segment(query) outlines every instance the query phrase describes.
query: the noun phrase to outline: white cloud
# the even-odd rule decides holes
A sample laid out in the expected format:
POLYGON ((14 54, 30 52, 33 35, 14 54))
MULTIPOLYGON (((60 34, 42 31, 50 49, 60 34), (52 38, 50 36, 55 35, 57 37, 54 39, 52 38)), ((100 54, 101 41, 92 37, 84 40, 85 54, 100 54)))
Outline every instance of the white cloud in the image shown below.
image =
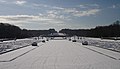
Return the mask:
POLYGON ((0 2, 5 3, 7 1, 3 0, 0 0, 0 2))
POLYGON ((82 17, 83 16, 87 16, 94 15, 100 11, 100 9, 91 9, 89 10, 83 11, 79 11, 72 14, 75 16, 82 17))
POLYGON ((116 8, 116 5, 113 5, 112 8, 116 8))
POLYGON ((120 7, 117 5, 112 5, 110 8, 114 9, 120 7))
POLYGON ((65 9, 61 7, 48 5, 44 4, 40 4, 34 3, 33 5, 32 3, 33 7, 34 7, 38 8, 36 7, 40 8, 41 7, 51 9, 57 10, 61 10, 65 9))
POLYGON ((80 8, 88 8, 84 5, 79 5, 80 8))
POLYGON ((51 11, 47 11, 46 15, 43 15, 48 17, 51 18, 60 19, 64 20, 65 19, 69 19, 69 17, 64 15, 64 14, 63 10, 49 10, 51 11))
POLYGON ((49 14, 58 14, 59 12, 55 10, 51 10, 46 12, 49 14))
MULTIPOLYGON (((57 19, 68 19, 70 17, 77 16, 78 17, 87 16, 94 15, 100 11, 100 9, 98 9, 99 5, 97 4, 87 4, 81 5, 83 4, 79 5, 79 7, 84 8, 88 8, 83 10, 75 7, 73 8, 68 7, 70 8, 66 8, 55 6, 48 5, 44 4, 34 3, 29 4, 29 3, 25 6, 23 7, 29 7, 30 8, 31 7, 33 9, 38 9, 36 10, 40 9, 41 11, 41 8, 45 11, 44 14, 42 14, 36 13, 40 15, 39 16, 50 18, 57 19)), ((22 5, 28 2, 24 1, 16 1, 15 4, 22 5)))
POLYGON ((24 25, 30 25, 31 27, 31 23, 32 23, 36 25, 42 25, 40 26, 45 25, 52 25, 50 26, 55 25, 63 25, 64 24, 64 20, 60 20, 56 18, 57 17, 52 15, 50 16, 45 16, 42 14, 41 14, 37 16, 31 15, 12 15, 4 16, 0 16, 0 22, 4 23, 8 23, 16 25, 22 27, 27 27, 24 25), (50 17, 53 16, 52 18, 50 17))
MULTIPOLYGON (((81 5, 81 7, 86 8, 87 8, 87 9, 82 10, 77 8, 70 8, 56 7, 59 9, 53 9, 49 11, 46 13, 48 16, 49 17, 55 18, 59 18, 66 19, 64 18, 69 19, 69 17, 73 17, 74 16, 79 17, 86 16, 95 15, 101 10, 97 8, 100 6, 96 4, 90 4, 88 5, 87 6, 91 6, 95 8, 88 8, 86 6, 87 5, 81 5)), ((52 8, 53 8, 53 7, 52 6, 52 8)))
POLYGON ((94 15, 100 11, 100 9, 95 9, 83 10, 78 10, 75 8, 71 8, 67 9, 64 9, 64 11, 62 11, 73 16, 82 17, 83 16, 87 16, 94 15))
POLYGON ((92 6, 98 8, 99 8, 99 5, 97 4, 89 4, 87 5, 92 6))
POLYGON ((49 6, 45 4, 41 4, 33 3, 32 5, 35 7, 49 7, 49 6))
POLYGON ((116 8, 120 8, 120 4, 114 4, 109 7, 107 8, 115 9, 116 8))
POLYGON ((66 8, 62 11, 68 13, 73 13, 78 11, 74 8, 66 8))
MULTIPOLYGON (((36 4, 30 3, 32 4, 25 2, 27 1, 16 1, 14 4, 21 5, 25 5, 23 4, 28 3, 23 7, 39 8, 37 9, 38 11, 40 7, 41 10, 41 8, 45 8, 46 9, 42 9, 46 11, 43 13, 39 12, 41 13, 36 13, 39 15, 12 15, 4 16, 0 16, 0 21, 2 22, 9 23, 19 26, 19 25, 22 26, 24 24, 29 25, 31 23, 39 24, 44 25, 50 25, 50 24, 54 25, 58 25, 62 26, 66 24, 67 20, 69 22, 68 20, 71 20, 72 22, 71 18, 78 17, 86 16, 95 15, 101 10, 99 9, 87 9, 83 10, 75 8, 69 8, 71 7, 67 8, 59 7, 55 6, 51 6, 43 4, 36 4)), ((84 7, 84 5, 81 5, 81 7, 84 7)), ((13 2, 11 3, 13 4, 13 2)))
POLYGON ((55 7, 51 7, 54 9, 63 10, 65 8, 59 7, 53 6, 55 7))
POLYGON ((25 1, 15 1, 15 4, 20 5, 22 5, 28 2, 25 1))
POLYGON ((85 8, 99 8, 99 5, 97 4, 81 4, 78 6, 76 7, 85 8))
POLYGON ((0 0, 0 2, 8 5, 14 4, 17 5, 23 5, 28 2, 24 0, 0 0))
POLYGON ((22 21, 26 21, 24 22, 29 21, 45 21, 54 20, 50 18, 46 18, 41 16, 27 15, 9 15, 7 16, 0 16, 0 20, 5 22, 6 21, 13 21, 11 22, 15 21, 13 22, 22 21))

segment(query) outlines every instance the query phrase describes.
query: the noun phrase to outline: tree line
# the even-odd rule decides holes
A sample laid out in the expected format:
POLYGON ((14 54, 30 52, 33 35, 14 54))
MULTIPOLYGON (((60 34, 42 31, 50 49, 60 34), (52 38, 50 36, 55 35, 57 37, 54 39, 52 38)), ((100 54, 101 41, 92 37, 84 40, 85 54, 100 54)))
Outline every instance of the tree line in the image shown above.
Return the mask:
POLYGON ((42 30, 32 30, 22 29, 17 26, 6 23, 0 23, 0 39, 6 39, 4 38, 10 39, 19 38, 23 38, 36 37, 44 35, 47 35, 51 33, 55 33, 58 32, 54 30, 56 29, 42 30))
POLYGON ((20 36, 21 32, 21 29, 19 27, 5 23, 0 23, 0 38, 14 38, 20 36))
POLYGON ((120 37, 120 21, 117 21, 112 24, 107 26, 98 26, 94 28, 88 29, 63 29, 58 32, 68 34, 68 36, 72 36, 77 35, 75 36, 89 37, 99 37, 97 38, 106 37, 120 37))
MULTIPOLYGON (((88 29, 63 29, 59 31, 60 33, 64 33, 68 35, 69 36, 75 36, 73 35, 84 37, 100 37, 98 38, 103 37, 120 37, 120 21, 117 21, 112 24, 107 26, 98 26, 94 28, 88 29)), ((54 30, 56 29, 42 30, 32 30, 22 29, 17 26, 6 23, 0 23, 0 39, 9 38, 9 39, 12 38, 25 38, 34 37, 43 36, 43 35, 45 36, 52 33, 57 33, 57 31, 54 30)))

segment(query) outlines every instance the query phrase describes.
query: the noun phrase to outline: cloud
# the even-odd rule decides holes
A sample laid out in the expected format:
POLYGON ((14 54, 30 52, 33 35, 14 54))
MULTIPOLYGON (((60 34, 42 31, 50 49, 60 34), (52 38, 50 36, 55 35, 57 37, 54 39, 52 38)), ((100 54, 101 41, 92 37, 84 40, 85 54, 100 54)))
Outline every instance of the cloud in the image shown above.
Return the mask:
POLYGON ((120 5, 118 4, 114 4, 109 7, 110 8, 115 9, 116 8, 120 8, 120 5))
POLYGON ((97 4, 81 4, 76 7, 85 8, 97 8, 101 7, 97 4))
POLYGON ((22 5, 28 2, 24 1, 15 1, 14 3, 18 5, 22 5))
POLYGON ((57 7, 55 6, 51 8, 56 9, 62 10, 65 9, 61 7, 57 7))
POLYGON ((65 8, 54 6, 44 4, 40 4, 34 3, 32 5, 35 7, 39 7, 37 8, 42 7, 50 9, 52 9, 61 10, 65 8))
POLYGON ((5 3, 7 1, 3 0, 0 0, 0 2, 5 3))
POLYGON ((68 13, 73 13, 78 11, 74 8, 65 8, 63 11, 63 12, 68 13))
POLYGON ((120 9, 120 4, 116 3, 118 4, 113 4, 107 7, 109 9, 120 9))
POLYGON ((88 6, 91 6, 99 8, 99 5, 97 4, 88 4, 88 6))
POLYGON ((63 11, 59 10, 47 10, 46 12, 42 14, 40 12, 39 15, 40 16, 53 19, 64 20, 69 20, 69 17, 65 15, 64 15, 63 11))
MULTIPOLYGON (((84 9, 84 10, 77 7, 78 8, 74 7, 68 7, 70 8, 66 7, 54 6, 43 4, 29 3, 25 1, 21 0, 23 1, 19 0, 20 1, 16 0, 18 1, 12 1, 11 4, 18 5, 24 5, 25 8, 32 9, 33 12, 33 8, 34 9, 36 13, 36 9, 37 9, 37 12, 36 14, 39 14, 37 15, 14 15, 0 16, 0 22, 6 23, 10 23, 21 27, 27 28, 29 25, 29 29, 31 25, 31 29, 34 25, 34 23, 37 27, 37 25, 39 26, 40 24, 40 27, 60 27, 58 28, 63 27, 67 27, 71 25, 72 27, 72 24, 69 24, 72 22, 72 18, 76 17, 80 17, 87 16, 95 15, 101 10, 96 7, 94 8, 90 8, 84 9), (42 12, 40 11, 38 11, 39 10, 41 10, 42 8, 42 12), (25 4, 26 3, 28 4, 25 4)), ((81 5, 82 8, 86 8, 88 6, 84 5, 81 5)), ((98 6, 94 4, 92 5, 90 6, 98 6)), ((35 26, 34 28, 36 28, 35 26)))
POLYGON ((78 10, 75 8, 71 8, 67 9, 64 9, 64 12, 73 16, 81 17, 84 16, 88 16, 97 14, 100 10, 101 9, 95 9, 83 10, 78 10))
MULTIPOLYGON (((21 0, 16 0, 18 1, 14 1, 14 4, 20 5, 24 5, 24 7, 28 8, 31 9, 29 8, 34 9, 41 10, 41 8, 43 12, 44 11, 44 15, 42 12, 42 16, 41 14, 40 16, 48 18, 57 19, 70 19, 70 17, 78 17, 87 16, 94 15, 100 11, 99 6, 98 4, 83 4, 79 5, 80 8, 73 7, 65 8, 67 7, 54 6, 38 3, 29 3, 27 1, 21 0), (79 9, 81 8, 86 8, 84 9, 79 9), (23 4, 28 3, 26 5, 23 4)), ((36 13, 39 14, 39 12, 36 13)), ((20 16, 19 18, 21 19, 20 16)))
POLYGON ((89 9, 91 10, 82 11, 78 11, 73 13, 74 16, 82 17, 83 16, 87 16, 94 15, 100 11, 100 9, 89 9))
POLYGON ((9 5, 15 4, 16 5, 23 5, 28 2, 24 0, 0 0, 1 3, 9 5))
POLYGON ((32 5, 35 7, 50 7, 48 5, 42 4, 33 3, 32 5))
MULTIPOLYGON (((74 7, 70 7, 68 8, 66 7, 54 6, 43 4, 39 3, 41 4, 37 3, 30 3, 26 1, 22 0, 16 0, 18 1, 13 1, 10 3, 14 4, 12 3, 19 5, 24 5, 25 8, 30 9, 34 12, 33 9, 36 10, 34 11, 38 13, 35 14, 39 14, 39 16, 46 18, 57 19, 65 19, 63 20, 68 19, 69 21, 70 18, 77 17, 88 16, 97 14, 100 10, 99 8, 98 10, 99 5, 97 4, 82 4, 78 6, 82 8, 88 8, 86 9, 81 9, 77 7, 78 8, 74 7), (40 14, 41 12, 43 14, 40 14), (37 11, 39 10, 40 12, 37 11), (28 4, 25 4, 26 3, 28 4)), ((30 18, 35 19, 30 16, 27 16, 27 18, 26 18, 22 16, 22 18, 20 17, 14 17, 14 20, 18 20, 22 19, 25 20, 29 17, 29 20, 30 18)), ((13 16, 11 19, 12 20, 13 20, 13 16)), ((10 20, 10 18, 8 19, 10 20)), ((24 14, 24 11, 23 12, 24 14)))
MULTIPOLYGON (((33 23, 32 25, 35 24, 35 25, 41 25, 42 26, 48 25, 51 26, 54 25, 55 26, 56 25, 57 26, 57 25, 64 25, 64 20, 59 20, 59 19, 57 19, 56 17, 51 18, 51 17, 48 16, 43 16, 43 14, 40 14, 41 15, 35 16, 35 15, 8 15, 8 16, 0 16, 0 20, 2 23, 10 23, 10 24, 13 24, 21 27, 26 27, 25 25, 28 25, 31 26, 31 23, 33 23)), ((27 27, 29 27, 27 26, 27 27)))
POLYGON ((88 8, 84 5, 79 5, 80 8, 88 8))
POLYGON ((112 8, 116 8, 116 5, 113 5, 112 8))
POLYGON ((54 20, 50 18, 45 17, 47 18, 44 17, 31 15, 9 15, 7 16, 0 16, 0 19, 6 21, 15 21, 13 22, 20 21, 43 21, 54 20))
POLYGON ((99 9, 99 5, 97 4, 87 4, 83 5, 79 5, 83 8, 88 8, 83 10, 75 7, 71 8, 72 7, 66 8, 54 6, 42 5, 42 7, 46 7, 50 9, 46 12, 46 13, 48 17, 54 18, 65 19, 70 19, 70 17, 74 17, 72 16, 79 17, 86 16, 95 15, 102 10, 99 9))

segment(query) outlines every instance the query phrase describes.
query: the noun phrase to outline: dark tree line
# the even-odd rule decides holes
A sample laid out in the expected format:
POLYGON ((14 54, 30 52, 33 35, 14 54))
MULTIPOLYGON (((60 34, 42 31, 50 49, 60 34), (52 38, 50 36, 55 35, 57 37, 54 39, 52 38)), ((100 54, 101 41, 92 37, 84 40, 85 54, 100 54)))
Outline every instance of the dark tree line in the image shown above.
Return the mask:
POLYGON ((19 36, 20 36, 21 32, 21 29, 19 27, 5 23, 0 23, 0 38, 15 38, 19 36))
POLYGON ((31 30, 23 29, 21 33, 21 38, 36 37, 41 36, 45 36, 52 33, 56 33, 57 31, 54 30, 56 29, 43 30, 31 30))
MULTIPOLYGON (((77 35, 75 36, 90 37, 120 37, 120 21, 117 21, 112 24, 107 26, 98 26, 94 28, 90 29, 63 29, 58 32, 63 33, 64 33, 68 35, 68 36, 72 36, 77 35)), ((36 37, 41 36, 45 36, 52 33, 56 33, 57 31, 54 30, 56 29, 42 30, 32 30, 22 29, 17 26, 12 25, 5 23, 0 23, 0 39, 9 38, 23 38, 34 37, 38 36, 36 37)))
POLYGON ((86 36, 87 35, 89 30, 85 29, 63 29, 58 32, 66 34, 69 36, 75 36, 73 35, 80 36, 86 36))
POLYGON ((88 37, 120 37, 120 21, 117 21, 112 24, 107 26, 98 26, 94 28, 90 29, 63 29, 58 32, 63 33, 68 34, 68 36, 74 36, 74 35, 88 37))
POLYGON ((22 29, 17 26, 11 25, 7 23, 0 23, 0 39, 9 38, 7 39, 21 38, 35 37, 42 36, 43 35, 47 35, 52 33, 56 33, 55 29, 43 30, 32 30, 22 29))

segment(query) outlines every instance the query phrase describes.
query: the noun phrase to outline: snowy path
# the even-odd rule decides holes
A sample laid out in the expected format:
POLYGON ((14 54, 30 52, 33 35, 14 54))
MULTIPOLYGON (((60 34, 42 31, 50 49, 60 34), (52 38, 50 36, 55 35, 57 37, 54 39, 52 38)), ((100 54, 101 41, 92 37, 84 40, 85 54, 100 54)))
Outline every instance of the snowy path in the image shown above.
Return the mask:
MULTIPOLYGON (((76 43, 73 43, 69 41, 65 40, 53 40, 48 42, 47 42, 41 46, 40 46, 26 54, 25 54, 18 58, 12 61, 8 62, 0 62, 0 69, 120 69, 120 60, 115 60, 106 56, 90 50, 86 48, 79 43, 80 44, 76 43)), ((7 56, 8 58, 11 56, 8 54, 9 56, 7 56)), ((23 50, 20 52, 24 51, 26 50, 23 50)), ((1 58, 3 55, 0 56, 1 58)))
POLYGON ((0 56, 0 62, 9 62, 15 58, 25 53, 34 49, 36 48, 31 46, 30 46, 28 47, 27 47, 20 49, 10 52, 3 54, 0 56))
MULTIPOLYGON (((0 62, 8 62, 12 61, 25 54, 37 48, 37 46, 28 46, 14 51, 13 51, 0 55, 0 62)), ((40 46, 44 44, 40 43, 38 45, 40 46)))
POLYGON ((104 54, 113 58, 113 59, 120 60, 120 53, 108 50, 101 48, 93 46, 86 46, 86 48, 90 49, 99 53, 104 54))

